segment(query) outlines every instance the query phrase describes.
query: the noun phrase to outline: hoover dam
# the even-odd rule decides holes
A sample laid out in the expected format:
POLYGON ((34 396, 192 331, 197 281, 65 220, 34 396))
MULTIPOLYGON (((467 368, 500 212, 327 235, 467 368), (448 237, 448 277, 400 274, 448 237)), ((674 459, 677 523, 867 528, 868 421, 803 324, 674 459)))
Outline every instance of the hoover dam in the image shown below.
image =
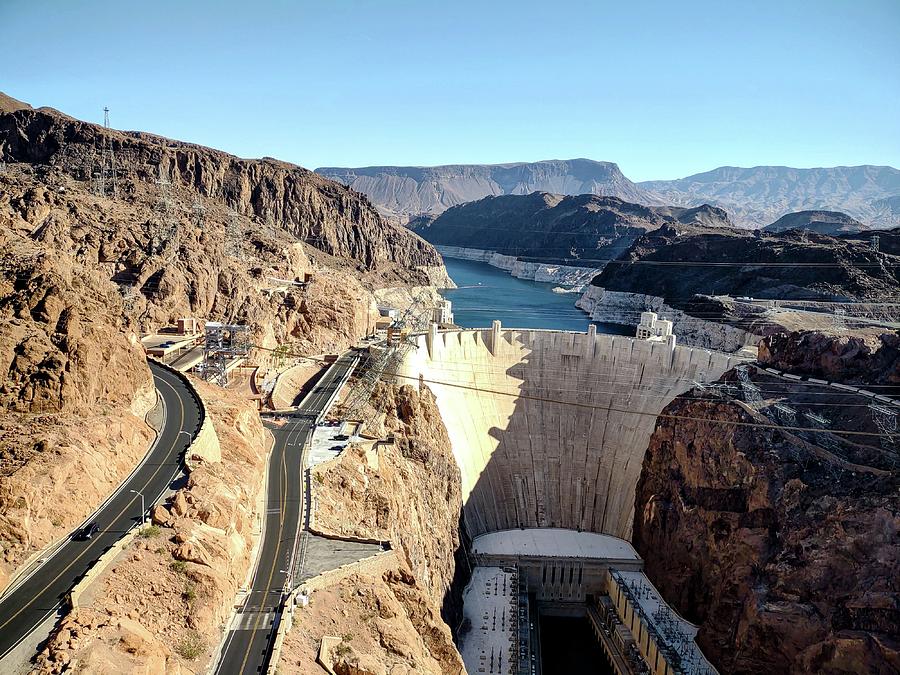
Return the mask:
MULTIPOLYGON (((476 566, 466 596, 466 612, 476 629, 462 641, 461 650, 470 672, 480 672, 487 655, 509 649, 518 654, 519 672, 529 672, 533 651, 540 652, 536 638, 523 639, 509 626, 509 645, 497 638, 497 619, 489 625, 487 616, 507 616, 503 591, 531 628, 545 613, 593 618, 596 636, 619 625, 652 672, 674 672, 661 655, 668 648, 649 612, 641 613, 638 597, 652 597, 665 604, 641 571, 643 563, 630 544, 634 517, 635 489, 656 417, 670 400, 699 383, 713 381, 746 358, 697 348, 676 346, 674 335, 663 341, 598 334, 593 325, 584 333, 504 328, 495 320, 491 329, 438 331, 434 325, 405 356, 399 375, 427 385, 434 393, 461 472, 464 522, 476 566), (629 588, 621 579, 630 574, 639 575, 629 588), (625 596, 633 591, 632 606, 625 596)), ((692 643, 694 628, 672 618, 681 644, 692 643)), ((622 658, 611 639, 603 643, 613 665, 622 658)), ((696 672, 713 672, 694 645, 696 672)), ((487 672, 508 672, 491 658, 487 672)), ((612 672, 632 672, 623 665, 612 672)))
POLYGON ((586 333, 532 330, 504 330, 497 321, 492 329, 436 331, 418 338, 418 348, 407 355, 400 373, 411 381, 422 379, 435 394, 462 474, 465 525, 471 536, 513 528, 563 528, 630 538, 634 512, 634 491, 641 469, 641 463, 658 414, 669 401, 698 382, 712 381, 745 359, 728 354, 620 336, 597 334, 592 325, 586 333))

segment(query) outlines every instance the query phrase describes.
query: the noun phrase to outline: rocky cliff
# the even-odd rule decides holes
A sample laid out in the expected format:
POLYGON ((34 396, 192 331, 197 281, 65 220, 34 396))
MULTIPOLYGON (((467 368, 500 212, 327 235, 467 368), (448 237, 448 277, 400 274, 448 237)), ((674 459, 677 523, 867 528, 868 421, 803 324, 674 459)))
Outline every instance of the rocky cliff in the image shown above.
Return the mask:
POLYGON ((877 385, 888 388, 900 385, 900 333, 884 333, 873 339, 845 335, 829 336, 813 331, 797 331, 790 333, 770 336, 759 345, 759 361, 784 372, 804 374, 821 379, 859 385, 877 385))
POLYGON ((331 255, 355 260, 367 270, 395 264, 409 271, 420 265, 440 265, 434 249, 404 230, 383 221, 364 197, 301 167, 272 159, 244 160, 213 149, 138 132, 120 132, 74 119, 47 108, 20 109, 0 115, 0 161, 32 165, 51 181, 65 175, 87 183, 99 171, 104 144, 115 152, 118 190, 122 202, 129 205, 151 192, 151 200, 157 196, 155 181, 163 179, 170 181, 173 196, 184 210, 190 209, 193 197, 200 197, 272 226, 331 255))
POLYGON ((307 341, 310 327, 326 327, 336 335, 318 341, 317 348, 350 341, 364 333, 368 314, 375 312, 371 289, 433 283, 447 279, 439 256, 431 246, 405 229, 384 222, 362 196, 302 168, 273 160, 244 160, 210 149, 139 133, 123 133, 75 120, 50 109, 18 108, 0 115, 0 156, 6 167, 0 178, 0 218, 18 234, 43 248, 63 251, 115 282, 124 301, 124 314, 146 330, 184 315, 249 324, 264 344, 307 341), (116 197, 109 174, 101 191, 98 176, 104 147, 116 151, 116 197), (317 321, 322 301, 340 308, 337 321, 317 321), (292 282, 310 273, 313 283, 304 290, 292 282), (342 316, 360 317, 348 323, 342 316))
POLYGON ((269 443, 253 404, 238 395, 195 379, 192 383, 199 392, 222 449, 220 461, 201 462, 191 473, 187 485, 176 492, 168 506, 157 506, 153 511, 153 526, 144 530, 82 595, 79 607, 65 615, 37 659, 33 673, 85 672, 108 673, 204 673, 231 613, 238 588, 245 582, 258 529, 255 514, 261 493, 269 443))
POLYGON ((318 465, 312 471, 316 529, 335 536, 389 540, 401 559, 398 566, 375 574, 363 573, 313 593, 306 617, 295 623, 282 654, 282 669, 303 672, 313 664, 322 635, 349 635, 347 648, 367 666, 362 673, 425 673, 460 674, 464 670, 449 628, 459 625, 465 573, 460 528, 461 500, 460 475, 432 393, 424 386, 420 393, 410 386, 379 385, 373 397, 370 413, 379 421, 374 432, 394 440, 367 450, 350 447, 336 460, 318 465))
POLYGON ((588 195, 566 196, 537 192, 532 194, 490 197, 451 208, 436 218, 421 218, 411 222, 410 227, 434 244, 438 245, 487 249, 503 255, 514 256, 524 261, 600 268, 607 260, 617 258, 641 235, 669 224, 708 224, 714 222, 723 227, 729 226, 727 214, 723 211, 709 207, 690 209, 671 207, 650 207, 624 201, 615 197, 588 195))
MULTIPOLYGON (((878 427, 866 411, 867 399, 826 387, 802 386, 758 373, 751 376, 764 400, 753 405, 695 390, 678 397, 664 409, 648 447, 636 493, 634 543, 646 562, 646 571, 668 601, 689 620, 700 625, 697 642, 722 673, 893 673, 900 667, 900 549, 896 544, 900 518, 898 461, 892 443, 883 446, 878 427), (871 435, 841 436, 834 429, 846 429, 871 435), (781 426, 810 428, 804 432, 781 426)), ((741 389, 733 373, 725 377, 737 393, 741 389)))
MULTIPOLYGON (((0 464, 0 589, 6 586, 10 574, 36 551, 68 533, 123 479, 147 450, 153 433, 142 417, 156 403, 152 379, 130 323, 123 315, 122 299, 116 286, 91 266, 83 265, 66 252, 40 247, 8 226, 0 210, 0 341, 0 464)), ((0 206, 9 195, 0 193, 0 206)))
POLYGON ((407 167, 389 166, 358 168, 318 168, 317 172, 367 195, 384 214, 403 222, 420 215, 436 216, 452 206, 496 195, 526 195, 537 191, 568 195, 591 194, 617 197, 627 201, 643 204, 662 204, 657 196, 639 188, 623 175, 616 164, 582 159, 491 165, 452 165, 428 167, 407 167))
POLYGON ((872 227, 887 228, 900 225, 897 214, 885 200, 900 194, 900 170, 892 167, 864 165, 863 166, 802 169, 779 166, 762 166, 750 168, 725 167, 675 180, 649 181, 638 183, 639 187, 658 194, 669 203, 687 206, 709 203, 725 208, 740 226, 753 229, 772 222, 789 212, 812 209, 842 211, 872 227))
POLYGON ((873 250, 869 241, 837 238, 809 233, 749 234, 733 230, 710 231, 667 225, 636 240, 632 246, 615 264, 607 266, 591 283, 604 289, 665 297, 672 306, 686 308, 696 294, 742 296, 761 298, 843 301, 875 301, 895 296, 900 288, 895 266, 900 260, 892 254, 873 250))
POLYGON ((846 233, 856 233, 870 229, 848 214, 832 211, 800 211, 786 214, 762 229, 768 232, 782 232, 793 229, 805 230, 833 236, 846 233))

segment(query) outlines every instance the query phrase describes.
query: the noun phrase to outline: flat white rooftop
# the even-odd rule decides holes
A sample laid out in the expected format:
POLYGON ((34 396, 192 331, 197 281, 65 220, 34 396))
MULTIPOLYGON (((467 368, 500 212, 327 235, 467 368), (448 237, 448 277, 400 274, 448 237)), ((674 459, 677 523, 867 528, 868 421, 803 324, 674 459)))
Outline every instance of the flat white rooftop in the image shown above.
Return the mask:
POLYGON ((471 579, 464 592, 464 615, 470 622, 471 628, 461 639, 461 654, 468 673, 475 675, 482 673, 506 674, 512 672, 511 665, 515 649, 515 642, 518 627, 515 582, 516 575, 498 567, 478 566, 473 569, 471 579))
POLYGON ((560 528, 529 528, 495 531, 478 536, 473 540, 472 549, 475 554, 493 555, 579 558, 593 559, 632 560, 639 561, 640 557, 628 541, 607 535, 560 528))
POLYGON ((660 636, 671 645, 681 646, 682 656, 682 663, 687 665, 689 672, 704 673, 710 675, 717 673, 716 669, 707 660, 695 642, 698 627, 684 619, 667 604, 657 589, 643 572, 616 571, 631 591, 633 597, 660 636))

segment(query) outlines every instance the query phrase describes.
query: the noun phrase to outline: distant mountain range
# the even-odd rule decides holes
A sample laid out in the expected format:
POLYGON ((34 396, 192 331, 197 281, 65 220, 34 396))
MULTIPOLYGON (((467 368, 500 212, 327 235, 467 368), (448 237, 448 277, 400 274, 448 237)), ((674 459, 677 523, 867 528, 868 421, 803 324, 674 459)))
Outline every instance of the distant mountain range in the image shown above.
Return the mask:
POLYGON ((792 211, 811 210, 841 211, 872 227, 884 228, 900 226, 900 214, 893 207, 900 192, 900 170, 890 167, 863 165, 864 166, 802 169, 773 166, 763 166, 751 168, 723 167, 677 180, 641 182, 639 186, 660 196, 668 203, 687 206, 709 203, 725 208, 737 225, 755 228, 771 222, 792 211))
POLYGON ((536 191, 567 195, 592 194, 617 197, 626 201, 649 205, 660 205, 664 203, 659 197, 639 187, 623 175, 616 164, 585 159, 573 159, 491 165, 450 165, 427 167, 384 166, 360 168, 318 168, 316 172, 365 194, 384 215, 406 221, 418 215, 438 215, 450 207, 489 196, 530 194, 536 191))
POLYGON ((804 169, 770 166, 747 168, 726 167, 676 180, 634 183, 623 175, 616 164, 584 159, 493 165, 452 165, 428 167, 319 168, 317 172, 367 195, 383 214, 404 222, 418 215, 437 215, 452 206, 489 196, 546 192, 566 195, 589 194, 617 197, 629 202, 651 206, 666 204, 693 207, 708 203, 725 209, 736 226, 755 229, 771 223, 787 213, 804 210, 841 211, 871 227, 884 228, 900 226, 900 170, 890 167, 864 166, 804 169))

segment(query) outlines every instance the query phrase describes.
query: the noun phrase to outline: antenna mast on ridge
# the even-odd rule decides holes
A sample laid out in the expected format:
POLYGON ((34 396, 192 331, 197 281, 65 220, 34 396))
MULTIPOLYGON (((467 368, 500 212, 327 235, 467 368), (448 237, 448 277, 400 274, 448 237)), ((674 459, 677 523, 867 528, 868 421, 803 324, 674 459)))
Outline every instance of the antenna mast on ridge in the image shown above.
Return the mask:
POLYGON ((107 196, 108 186, 111 187, 111 194, 113 198, 117 198, 117 170, 115 154, 110 134, 109 111, 109 107, 104 107, 104 128, 105 132, 101 140, 101 163, 97 177, 96 192, 98 196, 107 196))

